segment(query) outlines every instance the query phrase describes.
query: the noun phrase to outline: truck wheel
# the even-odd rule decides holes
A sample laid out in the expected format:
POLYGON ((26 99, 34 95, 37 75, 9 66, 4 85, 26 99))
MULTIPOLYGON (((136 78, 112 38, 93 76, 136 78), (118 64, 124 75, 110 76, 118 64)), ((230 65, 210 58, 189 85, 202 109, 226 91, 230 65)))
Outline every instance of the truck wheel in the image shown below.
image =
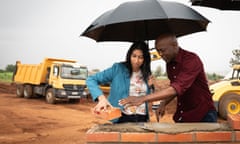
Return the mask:
POLYGON ((33 89, 31 85, 25 85, 24 88, 23 95, 24 93, 24 98, 28 98, 28 99, 32 97, 33 93, 33 89))
POLYGON ((20 84, 16 86, 16 93, 17 97, 23 97, 24 95, 24 86, 21 84, 20 84))
POLYGON ((49 90, 48 88, 46 95, 46 99, 47 103, 51 104, 55 104, 56 103, 56 99, 52 88, 50 88, 49 90))
POLYGON ((223 119, 227 119, 227 115, 230 114, 236 114, 240 113, 240 95, 233 93, 226 93, 228 94, 224 94, 220 100, 219 105, 219 114, 223 119))

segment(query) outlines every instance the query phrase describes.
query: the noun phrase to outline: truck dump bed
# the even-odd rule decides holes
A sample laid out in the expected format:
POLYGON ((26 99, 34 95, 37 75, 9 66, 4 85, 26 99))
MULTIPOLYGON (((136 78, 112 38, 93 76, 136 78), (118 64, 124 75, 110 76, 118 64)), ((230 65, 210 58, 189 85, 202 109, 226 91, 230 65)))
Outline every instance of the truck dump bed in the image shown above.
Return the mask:
POLYGON ((45 58, 43 62, 39 64, 21 64, 21 62, 19 61, 17 61, 16 66, 16 72, 13 79, 15 83, 26 83, 38 85, 42 83, 45 83, 46 81, 47 72, 47 68, 50 67, 53 62, 69 62, 73 63, 77 61, 71 60, 62 59, 50 58, 45 58))

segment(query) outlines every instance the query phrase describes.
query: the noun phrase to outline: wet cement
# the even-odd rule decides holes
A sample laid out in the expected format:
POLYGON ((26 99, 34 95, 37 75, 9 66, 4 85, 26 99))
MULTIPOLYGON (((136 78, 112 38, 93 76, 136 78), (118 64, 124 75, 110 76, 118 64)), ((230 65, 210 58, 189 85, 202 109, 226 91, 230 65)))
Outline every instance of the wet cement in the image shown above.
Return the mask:
POLYGON ((92 132, 122 132, 120 133, 129 132, 145 132, 143 133, 149 132, 164 133, 173 134, 189 132, 200 131, 230 131, 232 130, 230 126, 226 123, 173 123, 175 124, 171 123, 126 123, 122 124, 110 124, 98 125, 91 129, 92 132))

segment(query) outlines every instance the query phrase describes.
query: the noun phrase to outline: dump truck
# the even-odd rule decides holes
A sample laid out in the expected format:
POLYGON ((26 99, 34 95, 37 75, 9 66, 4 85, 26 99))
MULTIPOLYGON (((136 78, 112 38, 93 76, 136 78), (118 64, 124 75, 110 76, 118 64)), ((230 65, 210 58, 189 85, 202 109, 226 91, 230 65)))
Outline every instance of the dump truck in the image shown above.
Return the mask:
POLYGON ((224 118, 222 119, 227 119, 227 115, 230 114, 240 114, 240 65, 238 64, 234 64, 231 73, 231 77, 226 77, 222 80, 218 82, 211 85, 210 84, 210 89, 214 103, 220 117, 224 118))
POLYGON ((58 101, 65 100, 74 102, 78 102, 81 98, 85 97, 89 94, 86 89, 86 79, 88 75, 88 71, 86 66, 83 66, 79 64, 74 60, 61 59, 55 58, 45 58, 42 63, 38 64, 23 64, 19 61, 16 62, 16 69, 13 75, 13 81, 16 85, 16 95, 19 97, 30 98, 36 96, 44 96, 47 103, 54 104, 58 101))

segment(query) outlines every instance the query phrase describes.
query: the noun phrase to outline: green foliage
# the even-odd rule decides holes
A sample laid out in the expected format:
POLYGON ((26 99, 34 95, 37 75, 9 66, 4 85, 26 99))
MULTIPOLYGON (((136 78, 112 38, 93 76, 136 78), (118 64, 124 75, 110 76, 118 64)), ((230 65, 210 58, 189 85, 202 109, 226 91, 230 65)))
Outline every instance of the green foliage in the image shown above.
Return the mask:
POLYGON ((223 76, 219 75, 215 73, 209 74, 208 72, 207 75, 208 80, 211 80, 216 81, 221 79, 225 77, 223 76))
POLYGON ((16 65, 10 64, 7 65, 5 70, 7 71, 5 72, 14 72, 16 67, 16 65))
POLYGON ((12 72, 0 72, 0 81, 5 82, 12 82, 12 78, 13 74, 12 72))

